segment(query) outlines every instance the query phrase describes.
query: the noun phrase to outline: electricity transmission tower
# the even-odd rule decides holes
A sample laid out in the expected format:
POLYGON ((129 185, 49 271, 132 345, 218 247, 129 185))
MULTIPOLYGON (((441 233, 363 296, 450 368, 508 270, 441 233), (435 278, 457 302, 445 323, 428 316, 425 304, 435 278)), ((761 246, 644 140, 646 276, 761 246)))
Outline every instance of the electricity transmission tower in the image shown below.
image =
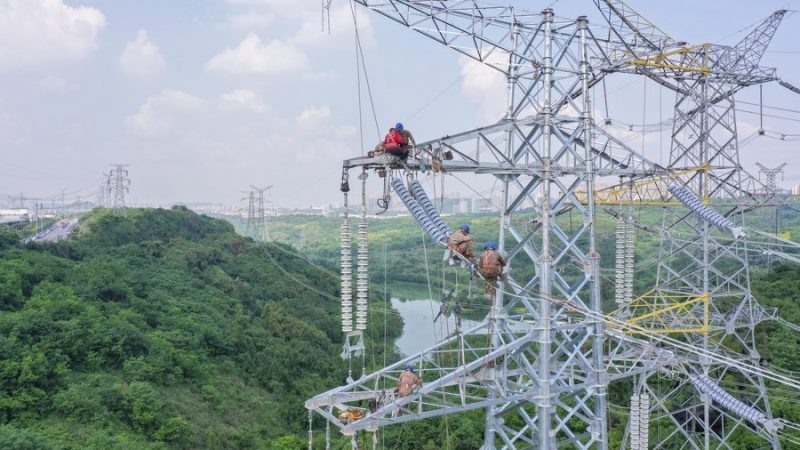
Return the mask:
POLYGON ((98 186, 96 202, 98 207, 107 207, 111 189, 111 172, 102 172, 100 180, 98 186))
MULTIPOLYGON (((755 326, 764 320, 777 320, 776 311, 764 309, 751 294, 749 268, 752 231, 744 223, 744 211, 758 206, 759 181, 741 167, 733 95, 745 87, 778 80, 773 70, 758 65, 786 11, 776 11, 734 46, 707 44, 693 46, 673 38, 619 0, 593 1, 606 23, 590 27, 588 17, 559 18, 550 8, 536 14, 503 7, 480 7, 475 1, 423 2, 408 0, 355 0, 359 4, 504 74, 507 84, 507 109, 500 122, 420 144, 422 155, 401 165, 390 155, 345 160, 341 191, 349 192, 349 169, 360 169, 363 189, 368 170, 383 175, 433 241, 444 243, 449 231, 415 180, 423 166, 496 178, 500 187, 498 249, 507 255, 508 280, 499 281, 489 314, 479 326, 460 331, 423 351, 306 401, 306 407, 349 435, 399 423, 478 409, 486 411, 483 449, 608 448, 608 386, 622 380, 632 381, 631 410, 622 446, 634 448, 732 448, 736 435, 747 434, 776 449, 782 422, 773 418, 764 377, 781 378, 760 367, 760 356, 755 346, 755 326), (616 73, 643 76, 676 93, 669 163, 665 166, 652 162, 593 119, 592 87, 616 73), (603 313, 596 216, 604 211, 618 218, 616 296, 619 309, 612 315, 603 313), (633 228, 653 231, 660 241, 655 287, 634 298, 633 228), (400 398, 392 392, 407 363, 417 364, 425 383, 418 393, 400 398), (641 224, 628 212, 633 205, 657 205, 665 211, 658 225, 641 224), (360 420, 340 422, 334 409, 360 408, 367 399, 373 403, 360 420), (721 388, 729 377, 747 385, 747 404, 721 388), (603 177, 623 180, 619 185, 598 190, 597 179, 603 177), (579 226, 564 226, 566 213, 579 215, 579 226), (669 430, 651 437, 651 422, 669 430), (523 203, 535 204, 533 215, 521 212, 523 203)), ((343 333, 352 330, 352 310, 350 229, 346 217, 342 230, 342 301, 343 333)), ((360 254, 358 271, 368 273, 360 254)))
POLYGON ((246 228, 245 234, 252 237, 258 241, 265 242, 270 240, 268 227, 266 219, 266 213, 265 204, 272 201, 265 200, 264 193, 271 190, 273 186, 271 185, 263 188, 259 188, 251 185, 251 191, 242 191, 248 195, 241 200, 248 200, 246 228))
POLYGON ((113 168, 109 175, 110 185, 109 194, 113 189, 113 197, 112 206, 114 215, 126 216, 127 214, 125 200, 125 194, 129 192, 130 180, 128 177, 128 164, 110 164, 113 168))
POLYGON ((762 173, 765 177, 765 180, 763 193, 769 196, 773 196, 778 193, 777 182, 777 176, 783 176, 783 169, 788 163, 783 163, 774 168, 768 168, 760 163, 756 163, 759 168, 759 177, 762 173))
POLYGON ((24 193, 19 193, 19 195, 15 196, 9 196, 9 200, 17 202, 17 206, 20 210, 25 208, 25 200, 31 198, 26 197, 24 193))

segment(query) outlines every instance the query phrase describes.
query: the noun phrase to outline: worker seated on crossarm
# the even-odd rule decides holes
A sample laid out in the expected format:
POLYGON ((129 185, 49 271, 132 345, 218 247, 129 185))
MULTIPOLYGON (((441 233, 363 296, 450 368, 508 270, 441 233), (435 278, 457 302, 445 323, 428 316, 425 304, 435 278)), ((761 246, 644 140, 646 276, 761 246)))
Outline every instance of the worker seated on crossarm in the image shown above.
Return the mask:
POLYGON ((479 266, 480 273, 486 282, 485 291, 489 296, 494 296, 497 288, 497 282, 503 275, 503 269, 506 264, 505 258, 497 250, 496 243, 489 241, 486 245, 480 259, 479 266))
POLYGON ((389 133, 385 136, 384 140, 383 149, 385 153, 400 157, 401 159, 405 159, 407 155, 402 147, 405 141, 403 139, 402 135, 398 132, 396 128, 390 128, 389 133))
POLYGON ((398 399, 412 394, 413 391, 416 386, 422 386, 422 380, 413 372, 414 366, 410 363, 405 366, 405 370, 400 375, 398 382, 398 386, 395 392, 398 399))
POLYGON ((466 224, 462 224, 459 229, 450 235, 448 243, 448 251, 451 264, 455 262, 461 262, 456 254, 459 254, 468 260, 472 262, 475 258, 473 251, 474 238, 470 233, 470 227, 466 224))

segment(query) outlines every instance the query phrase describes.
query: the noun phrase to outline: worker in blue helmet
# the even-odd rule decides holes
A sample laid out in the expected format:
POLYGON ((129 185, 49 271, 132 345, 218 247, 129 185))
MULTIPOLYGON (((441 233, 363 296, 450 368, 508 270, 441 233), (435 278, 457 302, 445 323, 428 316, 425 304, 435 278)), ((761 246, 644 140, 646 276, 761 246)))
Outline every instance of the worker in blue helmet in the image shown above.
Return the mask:
POLYGON ((412 394, 415 387, 422 386, 422 380, 413 372, 414 366, 410 363, 405 366, 405 370, 399 375, 398 386, 395 392, 398 399, 412 394))
POLYGON ((500 252, 497 251, 497 246, 495 242, 490 241, 486 243, 484 251, 481 256, 479 263, 479 272, 486 282, 485 291, 489 296, 494 296, 496 292, 498 279, 502 279, 503 275, 503 269, 507 262, 500 252))
POLYGON ((453 265, 457 263, 464 265, 466 268, 467 261, 472 262, 475 258, 473 251, 474 238, 470 233, 470 227, 466 224, 462 224, 459 229, 450 235, 448 242, 448 251, 447 256, 450 261, 450 265, 453 265))
POLYGON ((416 146, 415 140, 412 134, 409 130, 405 129, 402 123, 398 122, 395 126, 395 128, 401 137, 402 139, 401 148, 403 151, 405 156, 404 159, 408 157, 411 149, 416 146))

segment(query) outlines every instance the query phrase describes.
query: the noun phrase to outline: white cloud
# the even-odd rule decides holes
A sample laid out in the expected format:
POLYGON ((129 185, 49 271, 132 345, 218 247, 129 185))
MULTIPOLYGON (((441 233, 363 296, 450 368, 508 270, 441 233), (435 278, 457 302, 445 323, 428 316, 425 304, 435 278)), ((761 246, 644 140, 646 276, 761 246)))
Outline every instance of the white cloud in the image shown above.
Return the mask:
POLYGON ((106 18, 98 9, 84 6, 72 7, 64 4, 62 0, 0 0, 0 71, 8 70, 35 69, 52 63, 85 58, 97 48, 96 38, 100 31, 106 24, 106 18))
POLYGON ((156 137, 170 131, 175 118, 182 114, 198 111, 202 105, 202 101, 196 97, 182 91, 172 90, 165 90, 158 94, 147 98, 135 115, 128 116, 125 122, 127 127, 132 133, 144 137, 156 137))
POLYGON ((325 124, 332 116, 331 110, 328 106, 324 105, 320 107, 311 107, 301 112, 295 119, 296 124, 300 127, 306 129, 311 129, 318 128, 325 124))
POLYGON ((275 18, 275 14, 268 12, 260 12, 253 10, 249 10, 248 12, 240 14, 236 14, 229 16, 225 23, 221 24, 221 28, 228 29, 249 31, 251 30, 265 28, 273 23, 275 18))
POLYGON ((314 16, 319 17, 320 6, 318 2, 290 0, 227 0, 227 3, 238 5, 243 5, 262 8, 278 15, 286 17, 305 17, 314 16))
POLYGON ((51 75, 39 80, 38 84, 44 91, 52 93, 62 94, 74 88, 75 86, 71 84, 64 79, 56 76, 51 75))
POLYGON ((135 39, 127 43, 126 47, 119 59, 120 66, 127 75, 137 78, 150 78, 158 75, 164 70, 165 64, 164 59, 158 47, 150 40, 146 30, 139 30, 135 39))
POLYGON ((238 89, 227 93, 223 93, 220 97, 220 104, 223 109, 232 111, 239 110, 244 110, 256 113, 262 113, 268 110, 259 94, 251 90, 243 89, 238 89))
POLYGON ((504 77, 500 72, 466 56, 461 56, 458 61, 461 68, 462 82, 462 91, 467 99, 476 104, 480 109, 482 120, 495 121, 502 117, 506 108, 506 82, 504 77))
POLYGON ((308 63, 308 58, 303 52, 291 44, 278 40, 274 40, 264 44, 256 34, 251 33, 235 48, 228 48, 215 56, 207 62, 206 68, 211 71, 230 74, 248 74, 269 75, 300 71, 306 70, 308 63))

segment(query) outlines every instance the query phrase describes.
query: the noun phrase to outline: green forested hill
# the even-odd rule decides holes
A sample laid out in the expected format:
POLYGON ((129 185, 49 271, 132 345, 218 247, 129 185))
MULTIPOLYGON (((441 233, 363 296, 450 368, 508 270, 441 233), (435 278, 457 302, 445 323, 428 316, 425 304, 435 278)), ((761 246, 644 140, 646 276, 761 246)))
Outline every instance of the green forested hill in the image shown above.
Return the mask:
POLYGON ((236 235, 231 225, 176 207, 171 210, 130 210, 127 219, 98 211, 83 220, 80 235, 70 241, 22 247, 0 238, 0 449, 216 448, 298 448, 303 442, 291 435, 301 434, 307 420, 302 401, 312 394, 340 384, 347 372, 339 357, 338 304, 296 284, 295 279, 329 295, 336 295, 336 275, 306 263, 290 247, 262 246, 236 235), (291 278, 274 265, 272 258, 282 265, 291 278))

